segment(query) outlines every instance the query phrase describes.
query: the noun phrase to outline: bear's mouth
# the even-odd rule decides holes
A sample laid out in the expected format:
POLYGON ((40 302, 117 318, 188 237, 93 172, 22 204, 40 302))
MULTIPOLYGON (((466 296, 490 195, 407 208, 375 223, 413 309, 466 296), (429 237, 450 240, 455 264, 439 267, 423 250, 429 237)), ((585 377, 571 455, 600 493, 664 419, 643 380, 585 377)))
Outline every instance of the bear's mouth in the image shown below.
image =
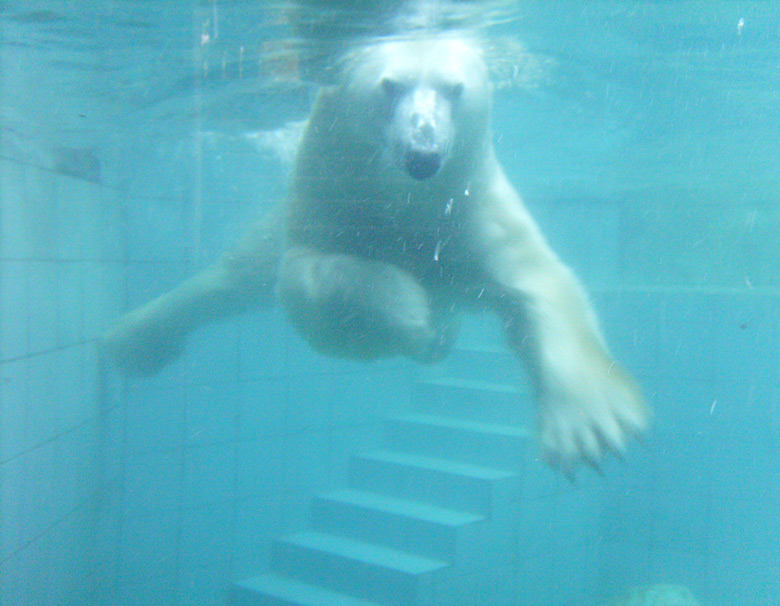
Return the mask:
POLYGON ((431 178, 437 173, 441 166, 442 160, 441 154, 434 152, 429 152, 410 150, 405 154, 405 168, 408 174, 413 178, 417 180, 425 180, 431 178))

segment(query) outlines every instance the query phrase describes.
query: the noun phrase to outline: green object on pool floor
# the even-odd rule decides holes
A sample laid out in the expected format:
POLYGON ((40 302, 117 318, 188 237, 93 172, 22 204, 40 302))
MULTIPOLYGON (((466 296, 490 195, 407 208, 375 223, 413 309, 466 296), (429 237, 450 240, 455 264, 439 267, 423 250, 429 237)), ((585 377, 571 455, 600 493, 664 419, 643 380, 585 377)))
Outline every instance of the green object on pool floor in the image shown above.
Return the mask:
POLYGON ((606 603, 601 606, 700 606, 699 602, 688 588, 680 585, 666 584, 659 584, 637 587, 633 588, 626 593, 606 603))

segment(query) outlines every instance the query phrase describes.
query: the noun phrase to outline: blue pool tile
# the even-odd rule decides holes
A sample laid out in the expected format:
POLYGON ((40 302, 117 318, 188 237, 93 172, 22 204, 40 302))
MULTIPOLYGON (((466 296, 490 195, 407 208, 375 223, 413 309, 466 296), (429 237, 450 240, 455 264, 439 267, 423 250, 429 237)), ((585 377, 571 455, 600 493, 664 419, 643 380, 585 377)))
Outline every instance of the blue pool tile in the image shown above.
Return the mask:
POLYGON ((203 565, 229 561, 233 552, 233 520, 235 505, 231 500, 219 503, 185 507, 182 512, 179 565, 181 569, 186 570, 196 568, 203 565))
POLYGON ((769 386, 780 387, 780 379, 777 370, 780 365, 780 308, 777 297, 754 295, 720 295, 714 299, 714 328, 710 354, 713 358, 715 378, 721 381, 744 381, 749 380, 769 386))
POLYGON ((598 294, 594 300, 606 341, 616 359, 632 373, 639 376, 655 376, 659 370, 658 350, 660 313, 659 296, 653 293, 624 291, 624 292, 598 294))
POLYGON ((123 499, 126 509, 132 512, 140 512, 152 509, 175 509, 180 506, 182 489, 182 474, 183 454, 181 450, 170 450, 151 452, 128 456, 125 463, 123 499))
POLYGON ((295 433, 303 431, 323 431, 329 429, 331 422, 331 415, 335 394, 334 376, 329 373, 308 379, 293 379, 288 382, 286 395, 287 403, 287 410, 286 425, 288 433, 295 433))
POLYGON ((188 375, 188 380, 191 385, 199 385, 217 382, 231 382, 236 381, 239 375, 239 347, 238 343, 239 325, 239 319, 229 319, 205 326, 190 334, 187 341, 187 347, 185 359, 188 375))
POLYGON ((658 355, 659 371, 660 376, 704 380, 711 380, 713 375, 713 356, 715 328, 715 315, 712 297, 704 294, 688 293, 676 293, 661 296, 660 303, 658 355))
POLYGON ((307 430, 302 432, 288 435, 285 454, 285 476, 283 485, 287 491, 308 495, 330 488, 330 483, 333 466, 329 444, 331 436, 330 432, 326 431, 307 430))
POLYGON ((179 604, 217 605, 228 604, 227 600, 230 587, 230 564, 226 562, 219 562, 208 565, 198 565, 186 566, 179 571, 177 592, 179 597, 179 604))
POLYGON ((292 330, 283 315, 278 309, 273 311, 259 311, 246 314, 240 318, 239 345, 239 366, 240 378, 245 381, 273 378, 278 378, 284 375, 287 371, 285 344, 287 340, 291 338, 292 330))
POLYGON ((228 502, 235 497, 236 475, 236 447, 234 443, 220 444, 187 448, 184 452, 183 504, 191 506, 204 504, 228 502))
POLYGON ((208 383, 200 385, 192 385, 186 389, 186 405, 184 443, 188 446, 198 446, 228 442, 234 440, 236 436, 237 417, 242 395, 242 386, 237 383, 208 383))
POLYGON ((173 509, 151 510, 143 512, 126 513, 123 518, 119 570, 119 583, 125 586, 142 585, 160 576, 167 576, 174 574, 177 566, 178 536, 180 532, 180 511, 173 509))
POLYGON ((142 453, 179 447, 183 444, 185 392, 176 388, 166 389, 134 389, 128 392, 126 408, 126 451, 131 454, 142 453))
POLYGON ((237 414, 237 440, 246 441, 257 439, 265 436, 282 435, 286 429, 285 421, 287 414, 287 387, 285 382, 279 379, 267 379, 242 382, 239 387, 237 414))
POLYGON ((285 485, 285 457, 287 450, 287 443, 284 436, 274 436, 246 442, 240 442, 236 443, 237 457, 237 483, 236 492, 239 499, 255 497, 261 495, 268 494, 268 490, 278 490, 285 485))

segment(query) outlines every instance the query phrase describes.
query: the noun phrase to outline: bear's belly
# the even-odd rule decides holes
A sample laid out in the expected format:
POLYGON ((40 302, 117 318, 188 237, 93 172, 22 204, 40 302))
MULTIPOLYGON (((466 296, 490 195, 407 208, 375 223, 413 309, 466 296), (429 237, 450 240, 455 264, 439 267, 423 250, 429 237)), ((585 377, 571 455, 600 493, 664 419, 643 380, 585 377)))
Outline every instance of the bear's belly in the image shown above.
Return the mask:
POLYGON ((382 214, 353 206, 334 213, 331 209, 318 208, 316 212, 294 213, 298 220, 288 225, 290 240, 325 254, 343 254, 392 264, 411 273, 425 286, 446 301, 454 298, 478 301, 494 290, 484 273, 484 268, 463 236, 469 229, 465 218, 412 210, 393 208, 382 214))

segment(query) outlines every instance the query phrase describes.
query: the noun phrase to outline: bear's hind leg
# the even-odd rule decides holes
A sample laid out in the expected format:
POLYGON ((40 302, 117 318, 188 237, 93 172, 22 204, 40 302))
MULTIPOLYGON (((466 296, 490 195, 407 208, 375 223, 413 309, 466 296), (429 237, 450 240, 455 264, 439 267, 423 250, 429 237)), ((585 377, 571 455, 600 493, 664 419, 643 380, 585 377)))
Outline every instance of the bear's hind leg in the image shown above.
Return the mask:
POLYGON ((449 345, 443 330, 437 327, 427 292, 411 274, 391 264, 342 254, 324 254, 302 247, 288 250, 282 261, 279 283, 280 299, 294 325, 317 350, 326 354, 355 359, 374 359, 402 355, 421 362, 435 362, 449 345))

